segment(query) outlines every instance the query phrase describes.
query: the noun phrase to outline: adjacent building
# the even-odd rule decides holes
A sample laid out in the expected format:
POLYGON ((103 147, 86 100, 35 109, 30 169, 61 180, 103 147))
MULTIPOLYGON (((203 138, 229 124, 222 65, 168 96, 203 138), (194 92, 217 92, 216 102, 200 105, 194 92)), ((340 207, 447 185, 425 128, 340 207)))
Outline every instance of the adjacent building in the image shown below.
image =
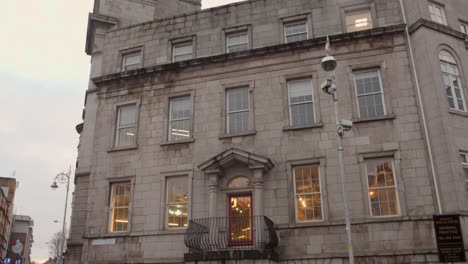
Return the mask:
POLYGON ((31 263, 31 248, 34 241, 33 232, 34 221, 31 217, 22 215, 14 215, 12 223, 9 247, 7 256, 12 264, 19 260, 23 264, 27 264, 31 263))
POLYGON ((9 239, 13 213, 13 205, 16 189, 17 184, 16 179, 12 178, 6 178, 0 177, 0 259, 2 262, 7 254, 8 244, 9 239))
POLYGON ((67 259, 70 263, 348 263, 335 119, 332 97, 321 91, 320 84, 330 76, 320 67, 327 35, 331 39, 332 53, 338 63, 336 74, 340 117, 355 122, 344 138, 346 177, 349 196, 354 250, 357 263, 439 263, 433 223, 433 214, 460 214, 464 240, 468 241, 468 120, 467 104, 468 48, 467 40, 468 2, 461 0, 253 0, 202 10, 200 1, 96 0, 94 10, 89 17, 86 51, 91 57, 91 76, 85 99, 82 124, 77 126, 80 139, 67 259))

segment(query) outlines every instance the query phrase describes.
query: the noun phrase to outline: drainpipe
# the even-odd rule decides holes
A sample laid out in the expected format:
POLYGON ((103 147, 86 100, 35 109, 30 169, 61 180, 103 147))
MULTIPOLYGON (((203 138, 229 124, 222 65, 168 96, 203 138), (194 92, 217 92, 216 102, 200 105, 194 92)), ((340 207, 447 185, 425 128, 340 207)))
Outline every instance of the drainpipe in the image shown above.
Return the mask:
POLYGON ((427 124, 424 107, 422 99, 420 85, 418 75, 416 70, 414 57, 412 44, 409 32, 408 27, 405 8, 403 2, 403 0, 399 0, 400 2, 403 19, 406 26, 405 30, 408 46, 411 63, 411 66, 415 80, 416 90, 417 94, 417 98, 419 102, 419 106, 421 114, 422 120, 425 139, 429 156, 429 161, 433 178, 438 208, 438 213, 443 215, 443 212, 440 195, 439 188, 439 184, 437 179, 436 174, 433 157, 431 143, 428 131, 427 124))

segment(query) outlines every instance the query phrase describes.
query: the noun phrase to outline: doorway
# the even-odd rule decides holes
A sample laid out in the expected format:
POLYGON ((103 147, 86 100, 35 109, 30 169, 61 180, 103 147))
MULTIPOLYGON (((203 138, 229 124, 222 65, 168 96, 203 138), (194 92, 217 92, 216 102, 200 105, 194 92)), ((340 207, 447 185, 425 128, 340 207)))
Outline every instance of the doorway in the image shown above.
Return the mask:
POLYGON ((229 227, 228 246, 247 246, 253 244, 253 224, 252 197, 251 193, 247 194, 228 194, 229 205, 229 216, 228 223, 229 227))

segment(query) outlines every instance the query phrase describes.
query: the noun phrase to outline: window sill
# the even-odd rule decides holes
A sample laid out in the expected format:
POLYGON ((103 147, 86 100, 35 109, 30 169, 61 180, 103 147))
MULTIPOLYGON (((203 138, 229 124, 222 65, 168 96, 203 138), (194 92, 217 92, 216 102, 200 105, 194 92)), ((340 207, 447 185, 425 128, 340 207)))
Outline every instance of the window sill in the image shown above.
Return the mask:
POLYGON ((321 123, 316 123, 311 125, 307 125, 293 126, 286 126, 281 130, 286 131, 301 130, 308 129, 321 128, 323 127, 323 123, 319 122, 321 123))
POLYGON ((357 124, 358 123, 365 123, 377 121, 383 121, 392 120, 396 119, 396 115, 394 114, 389 114, 384 116, 371 118, 357 119, 353 119, 353 123, 357 124))
POLYGON ((130 145, 132 146, 118 147, 114 147, 106 151, 108 152, 111 153, 109 152, 114 152, 130 150, 134 150, 138 148, 138 146, 136 145, 130 145))
POLYGON ((219 135, 218 139, 226 139, 230 138, 239 137, 249 136, 256 135, 257 132, 255 131, 247 131, 249 132, 245 132, 236 134, 223 134, 219 135))
POLYGON ((187 144, 192 143, 196 140, 192 138, 193 139, 182 140, 174 141, 170 141, 164 142, 159 145, 163 146, 167 146, 174 145, 187 144))
POLYGON ((468 113, 466 112, 461 111, 459 110, 449 109, 449 113, 452 114, 461 116, 468 117, 468 113))
POLYGON ((130 236, 131 232, 127 231, 123 232, 116 232, 101 234, 89 234, 84 237, 86 238, 93 239, 114 238, 121 237, 125 237, 130 236))

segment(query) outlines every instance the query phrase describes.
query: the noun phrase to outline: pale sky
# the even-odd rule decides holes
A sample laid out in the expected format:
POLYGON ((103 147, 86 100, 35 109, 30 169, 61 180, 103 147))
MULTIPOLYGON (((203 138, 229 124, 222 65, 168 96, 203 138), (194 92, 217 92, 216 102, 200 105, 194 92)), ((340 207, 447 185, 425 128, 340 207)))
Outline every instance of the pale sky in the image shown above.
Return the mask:
MULTIPOLYGON (((92 11, 93 0, 2 0, 0 11, 0 142, 0 177, 11 177, 16 170, 16 178, 20 182, 15 199, 15 214, 30 215, 34 220, 34 242, 32 250, 32 259, 43 262, 49 257, 48 247, 46 243, 55 232, 60 230, 65 200, 65 186, 61 186, 58 190, 52 191, 50 187, 56 174, 67 170, 70 165, 74 167, 77 152, 78 136, 74 128, 81 120, 81 115, 89 74, 89 58, 84 51, 88 13, 92 11)), ((203 8, 207 8, 239 1, 233 0, 203 0, 203 8)), ((69 223, 70 210, 67 211, 67 223, 69 223)), ((69 202, 71 202, 72 180, 69 202)))

